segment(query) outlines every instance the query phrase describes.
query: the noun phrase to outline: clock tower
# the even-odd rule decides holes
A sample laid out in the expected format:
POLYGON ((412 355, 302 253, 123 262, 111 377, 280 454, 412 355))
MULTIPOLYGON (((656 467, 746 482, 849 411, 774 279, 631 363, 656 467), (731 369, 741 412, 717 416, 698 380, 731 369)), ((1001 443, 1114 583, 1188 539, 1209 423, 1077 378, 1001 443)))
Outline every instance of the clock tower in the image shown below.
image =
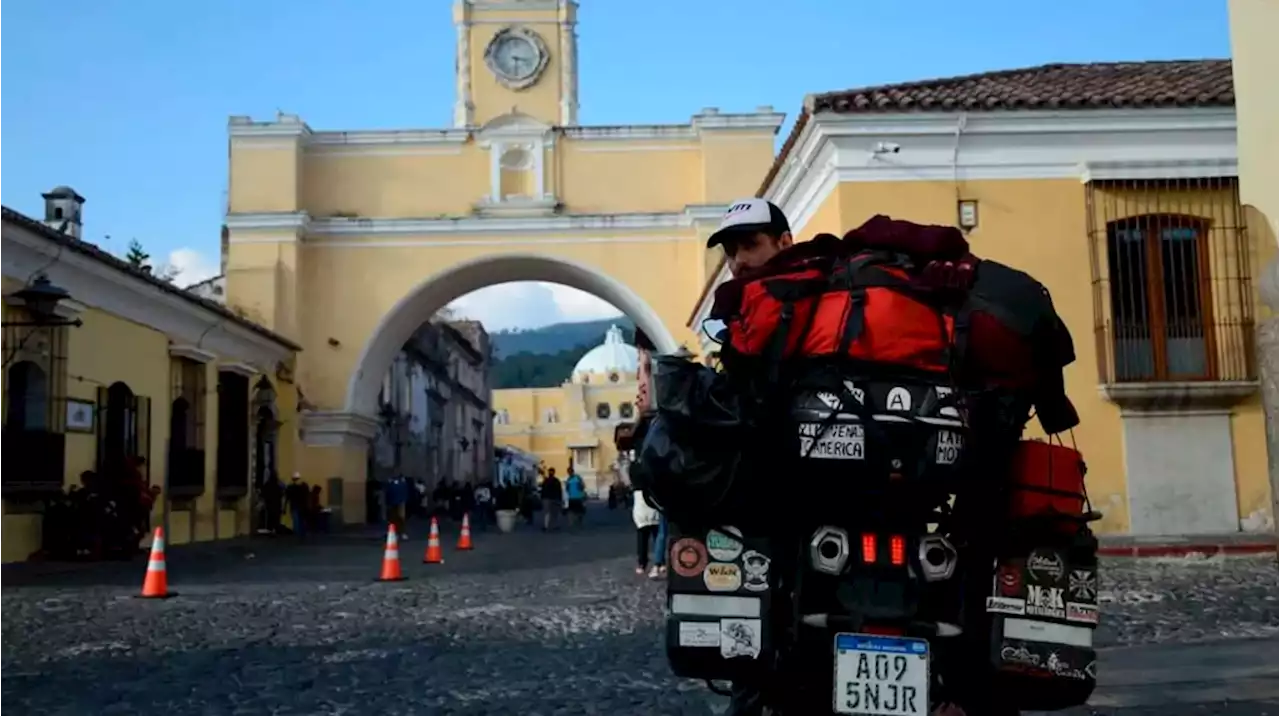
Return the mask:
POLYGON ((456 68, 457 94, 453 123, 459 128, 481 126, 499 116, 516 112, 552 125, 572 126, 577 124, 578 97, 577 79, 576 3, 571 0, 455 0, 454 15, 458 39, 456 68))

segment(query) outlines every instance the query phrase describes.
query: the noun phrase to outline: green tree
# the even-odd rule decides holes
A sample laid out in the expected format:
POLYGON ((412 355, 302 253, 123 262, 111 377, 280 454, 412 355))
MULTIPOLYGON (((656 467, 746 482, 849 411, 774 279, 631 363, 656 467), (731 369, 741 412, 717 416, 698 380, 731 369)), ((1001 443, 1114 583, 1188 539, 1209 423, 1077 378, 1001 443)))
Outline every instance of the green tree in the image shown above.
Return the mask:
POLYGON ((131 239, 124 259, 134 268, 155 276, 166 282, 173 283, 180 272, 177 267, 167 264, 163 264, 158 267, 152 264, 150 255, 137 239, 131 239))
POLYGON ((138 240, 132 239, 129 243, 125 259, 134 268, 150 271, 149 261, 151 257, 143 248, 138 240))

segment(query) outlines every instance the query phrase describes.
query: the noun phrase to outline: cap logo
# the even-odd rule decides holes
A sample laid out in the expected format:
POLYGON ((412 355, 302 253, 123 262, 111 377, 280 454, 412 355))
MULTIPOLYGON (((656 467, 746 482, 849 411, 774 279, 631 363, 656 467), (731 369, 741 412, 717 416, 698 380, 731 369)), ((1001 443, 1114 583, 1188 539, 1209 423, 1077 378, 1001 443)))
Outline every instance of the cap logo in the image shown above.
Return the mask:
POLYGON ((726 216, 736 213, 749 210, 753 208, 753 204, 749 203, 739 203, 731 206, 726 213, 726 216))

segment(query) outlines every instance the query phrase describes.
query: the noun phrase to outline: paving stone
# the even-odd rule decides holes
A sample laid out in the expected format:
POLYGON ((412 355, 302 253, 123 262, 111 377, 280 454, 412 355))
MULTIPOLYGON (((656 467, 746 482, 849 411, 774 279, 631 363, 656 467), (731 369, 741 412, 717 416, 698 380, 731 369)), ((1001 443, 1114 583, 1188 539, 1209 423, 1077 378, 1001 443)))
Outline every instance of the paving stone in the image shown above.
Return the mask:
MULTIPOLYGON (((18 713, 79 714, 93 713, 240 714, 500 714, 711 714, 720 702, 700 684, 671 677, 662 650, 662 586, 633 574, 630 554, 632 534, 607 525, 580 534, 484 536, 475 555, 446 555, 460 564, 436 571, 407 561, 408 581, 388 585, 370 581, 380 552, 374 541, 308 546, 292 563, 286 550, 221 568, 211 559, 207 568, 239 575, 231 580, 172 579, 182 596, 162 601, 132 599, 133 589, 112 583, 4 589, 3 698, 18 713), (464 562, 486 559, 485 550, 501 569, 464 562)), ((1104 616, 1098 639, 1104 645, 1177 642, 1277 634, 1277 594, 1274 556, 1195 560, 1104 559, 1101 588, 1104 616)), ((171 575, 183 562, 177 554, 170 559, 171 575)), ((1184 713, 1269 713, 1201 710, 1184 713)))

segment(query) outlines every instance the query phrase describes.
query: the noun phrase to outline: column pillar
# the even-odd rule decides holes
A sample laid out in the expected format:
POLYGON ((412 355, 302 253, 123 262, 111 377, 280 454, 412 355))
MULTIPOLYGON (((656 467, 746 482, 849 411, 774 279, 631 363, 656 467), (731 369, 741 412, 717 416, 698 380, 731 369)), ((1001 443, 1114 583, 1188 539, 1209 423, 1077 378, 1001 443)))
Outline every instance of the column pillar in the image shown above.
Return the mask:
MULTIPOLYGON (((1280 252, 1276 253, 1258 275, 1258 292, 1271 314, 1257 321, 1256 340, 1258 367, 1258 381, 1262 388, 1262 411, 1266 418, 1267 442, 1267 474, 1271 484, 1271 520, 1273 526, 1280 513, 1280 252)), ((1280 528, 1276 528, 1276 538, 1280 540, 1280 528)))

